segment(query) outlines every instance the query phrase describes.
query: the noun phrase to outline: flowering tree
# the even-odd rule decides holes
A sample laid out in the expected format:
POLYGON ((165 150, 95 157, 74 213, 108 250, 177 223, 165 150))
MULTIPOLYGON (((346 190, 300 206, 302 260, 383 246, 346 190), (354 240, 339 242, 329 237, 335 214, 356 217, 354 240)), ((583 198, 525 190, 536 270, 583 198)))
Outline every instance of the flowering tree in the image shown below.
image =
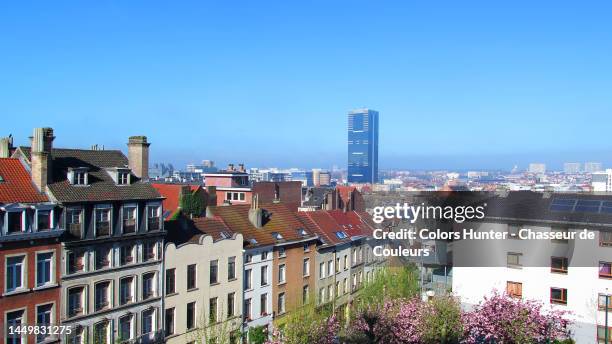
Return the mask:
POLYGON ((276 328, 273 330, 272 339, 265 344, 279 344, 283 343, 290 344, 332 344, 337 343, 337 336, 340 329, 340 325, 336 315, 326 311, 325 309, 316 307, 314 304, 310 303, 288 315, 283 326, 282 331, 276 328))
POLYGON ((570 334, 568 330, 569 321, 566 317, 568 312, 550 309, 545 311, 541 302, 517 299, 495 291, 492 296, 488 297, 471 311, 464 314, 465 337, 464 342, 468 344, 485 343, 544 343, 548 341, 567 339, 570 334))

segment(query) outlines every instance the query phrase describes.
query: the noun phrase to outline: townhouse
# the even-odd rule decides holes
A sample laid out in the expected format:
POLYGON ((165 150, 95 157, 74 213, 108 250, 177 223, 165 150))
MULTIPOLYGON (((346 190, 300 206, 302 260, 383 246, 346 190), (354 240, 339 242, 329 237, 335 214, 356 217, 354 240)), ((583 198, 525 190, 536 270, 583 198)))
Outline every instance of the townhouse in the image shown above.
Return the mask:
POLYGON ((73 330, 62 339, 69 343, 112 343, 115 339, 143 343, 159 342, 162 338, 161 323, 162 300, 161 295, 161 278, 164 236, 162 199, 159 193, 148 183, 148 166, 149 144, 144 136, 129 137, 127 159, 120 150, 105 150, 59 149, 53 147, 54 136, 52 128, 35 128, 31 147, 20 147, 12 154, 27 166, 38 189, 46 191, 49 198, 61 205, 55 217, 62 228, 67 228, 62 240, 61 267, 61 300, 59 320, 63 325, 70 326, 73 330))
POLYGON ((281 328, 285 314, 309 302, 315 285, 314 265, 316 254, 316 246, 319 239, 317 235, 308 229, 295 212, 283 203, 259 204, 255 195, 252 205, 241 205, 210 207, 207 211, 207 216, 223 221, 231 230, 242 234, 245 242, 244 259, 245 263, 244 278, 244 309, 245 331, 254 326, 268 326, 272 320, 281 328))
POLYGON ((10 141, 4 141, 3 157, 0 158, 0 277, 0 316, 0 337, 4 343, 18 344, 25 343, 50 343, 59 341, 59 336, 47 332, 28 335, 17 330, 20 325, 58 326, 60 304, 59 271, 61 252, 59 238, 64 231, 61 226, 57 205, 49 200, 32 182, 31 175, 18 159, 7 158, 10 148, 7 144, 10 141))
POLYGON ((221 221, 209 218, 197 218, 193 221, 183 218, 167 223, 168 241, 165 248, 164 317, 165 341, 169 343, 238 343, 242 326, 243 282, 243 235, 234 232, 221 221))
POLYGON ((452 286, 454 295, 458 295, 467 309, 495 290, 506 293, 513 297, 537 300, 554 309, 570 311, 570 317, 575 321, 571 328, 573 339, 580 343, 600 343, 604 341, 606 321, 605 305, 612 302, 609 296, 612 290, 612 195, 538 193, 527 191, 497 195, 486 200, 487 206, 485 219, 478 222, 465 223, 457 228, 470 228, 483 232, 507 233, 508 240, 461 240, 452 242, 453 272, 452 286), (527 234, 527 230, 538 235, 561 235, 554 239, 528 239, 520 236, 527 234), (578 233, 588 233, 590 237, 581 239, 578 233))

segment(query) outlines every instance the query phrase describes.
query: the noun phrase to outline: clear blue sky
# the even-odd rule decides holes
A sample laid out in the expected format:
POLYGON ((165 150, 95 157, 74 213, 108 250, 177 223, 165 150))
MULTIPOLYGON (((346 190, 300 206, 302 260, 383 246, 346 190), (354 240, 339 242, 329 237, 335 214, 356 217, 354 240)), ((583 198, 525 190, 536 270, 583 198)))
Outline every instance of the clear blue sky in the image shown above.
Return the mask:
POLYGON ((510 168, 515 163, 523 167, 532 160, 556 165, 568 160, 596 160, 612 166, 612 2, 541 1, 481 2, 327 1, 165 1, 17 2, 0 4, 0 135, 13 134, 22 145, 34 126, 54 126, 57 146, 87 147, 94 143, 123 148, 129 135, 144 134, 150 137, 153 159, 181 164, 210 158, 222 164, 244 161, 249 165, 323 167, 346 166, 346 111, 364 105, 380 111, 380 167, 427 168, 510 168))

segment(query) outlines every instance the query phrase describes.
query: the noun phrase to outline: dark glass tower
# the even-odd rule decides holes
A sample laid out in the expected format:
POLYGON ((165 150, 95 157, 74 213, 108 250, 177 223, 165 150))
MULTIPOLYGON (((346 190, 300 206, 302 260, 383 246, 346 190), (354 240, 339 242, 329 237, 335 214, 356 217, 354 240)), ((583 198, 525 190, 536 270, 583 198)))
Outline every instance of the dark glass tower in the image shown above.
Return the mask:
POLYGON ((378 183, 378 136, 379 112, 368 109, 360 109, 349 112, 348 117, 348 183, 378 183))

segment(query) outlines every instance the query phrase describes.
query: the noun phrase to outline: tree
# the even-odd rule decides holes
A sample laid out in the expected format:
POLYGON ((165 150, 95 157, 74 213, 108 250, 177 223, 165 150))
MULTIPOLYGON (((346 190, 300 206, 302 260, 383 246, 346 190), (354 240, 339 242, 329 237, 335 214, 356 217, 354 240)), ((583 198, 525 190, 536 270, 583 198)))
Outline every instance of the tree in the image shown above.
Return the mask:
POLYGON ((256 326, 258 327, 253 327, 249 328, 248 334, 249 342, 252 344, 263 344, 268 338, 268 336, 267 331, 265 326, 256 326))

